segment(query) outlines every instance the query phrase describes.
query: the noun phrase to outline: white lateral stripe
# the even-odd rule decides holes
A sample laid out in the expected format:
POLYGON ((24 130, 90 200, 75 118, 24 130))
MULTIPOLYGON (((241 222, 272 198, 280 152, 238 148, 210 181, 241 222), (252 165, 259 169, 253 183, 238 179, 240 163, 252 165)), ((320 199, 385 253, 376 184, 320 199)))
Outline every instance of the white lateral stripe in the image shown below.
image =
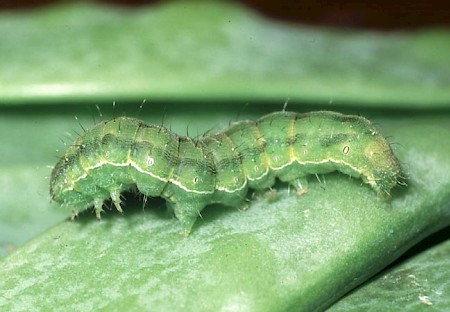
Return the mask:
MULTIPOLYGON (((298 159, 294 159, 279 167, 270 167, 261 175, 255 178, 247 177, 246 181, 238 189, 231 189, 223 187, 217 187, 211 191, 201 191, 189 189, 179 181, 173 179, 167 180, 162 177, 151 172, 143 169, 136 163, 130 159, 124 163, 117 163, 106 161, 101 161, 94 165, 84 169, 86 172, 71 182, 69 187, 64 190, 66 191, 70 191, 74 189, 74 185, 79 181, 87 178, 89 171, 99 168, 105 165, 110 165, 116 167, 125 167, 130 166, 142 173, 150 176, 162 182, 169 182, 188 192, 207 195, 215 193, 215 190, 231 193, 244 189, 249 181, 257 181, 262 179, 268 175, 270 170, 281 170, 291 165, 296 162, 301 165, 317 165, 324 164, 329 162, 337 164, 342 164, 350 168, 360 174, 364 174, 360 170, 346 162, 341 160, 336 160, 331 158, 318 161, 299 161, 298 159)), ((375 186, 377 181, 372 177, 366 176, 369 184, 375 186)))
POLYGON ((234 189, 230 189, 223 187, 216 187, 216 190, 221 191, 223 191, 229 193, 233 193, 237 191, 239 191, 245 188, 247 184, 247 181, 244 182, 246 183, 244 183, 238 188, 234 189))
POLYGON ((130 159, 127 163, 115 163, 107 161, 102 161, 93 166, 85 168, 86 173, 85 173, 72 182, 70 187, 67 188, 66 191, 73 190, 75 183, 87 177, 89 171, 98 168, 102 167, 104 165, 109 165, 117 167, 124 167, 131 166, 138 171, 144 174, 147 174, 154 178, 158 179, 160 181, 165 182, 169 182, 175 185, 188 192, 191 192, 199 194, 213 194, 215 190, 211 191, 204 191, 192 190, 188 188, 182 184, 178 181, 173 179, 167 180, 153 173, 140 168, 140 166, 130 159))
POLYGON ((184 190, 188 192, 191 192, 199 194, 212 194, 216 191, 215 190, 209 191, 203 191, 193 190, 189 189, 178 181, 176 180, 171 179, 170 182, 171 183, 178 186, 179 187, 184 190))

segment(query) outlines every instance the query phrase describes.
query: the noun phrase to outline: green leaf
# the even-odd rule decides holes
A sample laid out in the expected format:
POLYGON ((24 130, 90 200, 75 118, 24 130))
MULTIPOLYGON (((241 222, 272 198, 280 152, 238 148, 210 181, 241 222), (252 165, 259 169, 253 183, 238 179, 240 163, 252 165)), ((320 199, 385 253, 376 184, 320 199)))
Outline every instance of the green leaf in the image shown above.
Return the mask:
POLYGON ((449 267, 450 241, 448 238, 448 232, 442 231, 428 239, 419 245, 421 253, 417 253, 399 264, 383 274, 381 274, 342 300, 331 308, 330 312, 348 311, 356 308, 362 311, 370 311, 376 306, 378 310, 401 311, 423 311, 430 308, 434 311, 447 311, 450 304, 450 272, 449 267))
POLYGON ((402 145, 395 145, 398 156, 408 167, 409 186, 396 194, 391 202, 382 202, 371 189, 356 179, 352 180, 341 174, 325 175, 322 184, 311 179, 310 191, 303 196, 288 195, 283 187, 279 190, 281 199, 273 203, 263 198, 254 200, 246 213, 220 206, 209 207, 188 238, 179 237, 179 224, 155 204, 142 210, 138 202, 135 208, 126 208, 124 217, 109 211, 101 222, 97 222, 91 213, 86 213, 76 222, 64 221, 5 258, 0 269, 0 290, 4 293, 3 304, 7 310, 31 309, 34 301, 41 303, 43 310, 61 306, 70 309, 82 306, 118 310, 125 307, 136 310, 170 310, 180 306, 185 310, 205 311, 227 309, 269 311, 291 309, 307 310, 324 308, 357 285, 376 273, 425 236, 449 224, 449 194, 450 178, 445 174, 450 169, 447 161, 450 145, 430 143, 440 136, 449 137, 448 116, 376 118, 381 127, 402 145))
MULTIPOLYGON (((414 34, 357 33, 329 30, 306 29, 277 24, 224 2, 175 2, 140 10, 117 10, 84 3, 51 7, 22 14, 2 13, 0 20, 0 58, 10 60, 0 64, 0 132, 2 136, 0 148, 0 251, 3 256, 0 267, 0 309, 7 311, 27 310, 190 311, 299 311, 322 310, 377 273, 426 236, 450 225, 450 162, 450 132, 448 111, 433 112, 433 108, 446 106, 450 99, 448 87, 449 65, 441 47, 448 45, 448 31, 426 31, 414 34), (124 216, 109 210, 100 223, 89 210, 73 222, 66 220, 70 213, 49 202, 47 177, 65 147, 60 140, 69 144, 83 131, 73 119, 76 114, 84 128, 101 118, 82 105, 67 106, 72 100, 87 103, 120 102, 114 115, 137 115, 148 123, 164 124, 180 134, 189 132, 192 136, 225 127, 235 119, 257 118, 270 111, 280 110, 286 98, 290 98, 288 109, 302 111, 318 109, 305 101, 332 102, 327 109, 359 113, 372 119, 390 139, 408 177, 408 187, 398 188, 390 201, 382 201, 368 185, 339 173, 310 178, 310 192, 298 197, 282 185, 277 186, 278 201, 262 196, 252 200, 249 210, 244 212, 218 205, 207 207, 188 238, 180 238, 178 221, 165 213, 165 203, 153 200, 143 209, 139 198, 127 197, 124 216), (379 109, 397 103, 405 108, 401 113, 379 109), (149 100, 139 114, 138 106, 144 97, 149 100), (424 112, 406 111, 410 107, 420 108, 424 112), (255 104, 258 100, 268 101, 264 106, 255 104), (241 109, 248 99, 252 100, 247 108, 241 109)), ((437 263, 437 271, 448 272, 448 261, 437 263)), ((373 302, 372 310, 386 309, 385 303, 373 302)), ((429 274, 428 278, 439 281, 442 277, 429 274)), ((424 254, 430 264, 434 255, 424 254)), ((102 105, 102 110, 111 112, 111 108, 102 105)), ((414 274, 422 285, 422 276, 414 274)), ((379 294, 377 289, 368 292, 379 294)))

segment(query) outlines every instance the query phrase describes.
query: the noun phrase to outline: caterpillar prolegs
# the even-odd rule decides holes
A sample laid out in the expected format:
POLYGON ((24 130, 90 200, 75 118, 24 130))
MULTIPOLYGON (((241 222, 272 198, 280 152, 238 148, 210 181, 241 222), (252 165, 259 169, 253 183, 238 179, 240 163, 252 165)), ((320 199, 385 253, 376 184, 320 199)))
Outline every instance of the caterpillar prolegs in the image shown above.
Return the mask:
POLYGON ((93 206, 99 219, 104 201, 110 198, 118 210, 122 212, 120 193, 135 187, 146 197, 163 197, 181 223, 183 234, 188 235, 197 218, 204 207, 213 203, 221 203, 231 206, 241 207, 249 188, 259 190, 268 188, 274 184, 276 178, 289 183, 300 193, 307 189, 307 175, 328 173, 336 170, 354 177, 359 177, 368 184, 382 197, 388 197, 392 188, 399 182, 401 175, 400 165, 389 144, 372 123, 363 117, 347 115, 328 111, 319 111, 301 114, 293 112, 280 111, 266 115, 255 121, 246 120, 233 123, 223 131, 196 139, 180 136, 162 126, 148 125, 137 119, 121 117, 96 124, 82 135, 69 148, 53 169, 50 187, 50 193, 53 200, 76 211, 93 206))

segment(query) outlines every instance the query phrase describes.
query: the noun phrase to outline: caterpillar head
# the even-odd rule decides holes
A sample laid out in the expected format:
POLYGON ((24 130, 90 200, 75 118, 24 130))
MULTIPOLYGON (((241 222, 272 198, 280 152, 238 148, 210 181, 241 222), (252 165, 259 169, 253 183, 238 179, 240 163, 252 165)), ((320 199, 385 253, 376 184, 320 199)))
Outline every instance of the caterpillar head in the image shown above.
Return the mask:
POLYGON ((377 138, 371 141, 366 146, 363 152, 367 161, 367 165, 370 169, 371 173, 367 175, 367 181, 382 198, 389 198, 391 189, 398 184, 403 185, 405 184, 401 179, 401 169, 399 161, 395 156, 388 142, 380 134, 376 134, 377 138))

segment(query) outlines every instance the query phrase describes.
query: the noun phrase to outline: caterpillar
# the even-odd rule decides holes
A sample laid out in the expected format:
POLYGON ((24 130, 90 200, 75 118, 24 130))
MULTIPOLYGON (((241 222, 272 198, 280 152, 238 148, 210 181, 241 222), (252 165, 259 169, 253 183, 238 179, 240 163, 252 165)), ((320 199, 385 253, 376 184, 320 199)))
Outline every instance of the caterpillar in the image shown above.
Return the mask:
POLYGON ((387 141, 370 121, 360 116, 346 115, 329 111, 318 111, 306 113, 280 111, 266 115, 255 121, 248 120, 235 122, 222 131, 195 139, 178 135, 160 125, 146 125, 143 121, 125 116, 98 123, 88 130, 69 146, 65 154, 53 168, 50 185, 50 195, 54 201, 75 211, 93 206, 99 220, 104 201, 110 198, 118 211, 122 212, 120 193, 135 188, 146 197, 162 197, 173 210, 182 227, 182 234, 188 235, 204 206, 214 203, 222 203, 230 206, 241 207, 249 188, 259 190, 271 187, 277 178, 292 185, 299 195, 307 190, 307 176, 313 174, 325 174, 336 170, 348 175, 359 178, 371 186, 380 197, 389 198, 391 189, 397 184, 401 184, 401 170, 399 162, 387 141))

